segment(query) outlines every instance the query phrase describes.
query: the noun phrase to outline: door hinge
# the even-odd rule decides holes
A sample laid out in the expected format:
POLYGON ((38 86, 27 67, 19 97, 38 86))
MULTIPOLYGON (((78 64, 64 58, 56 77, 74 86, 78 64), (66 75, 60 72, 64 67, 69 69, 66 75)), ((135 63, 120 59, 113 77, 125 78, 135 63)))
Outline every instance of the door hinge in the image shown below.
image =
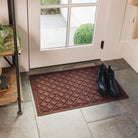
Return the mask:
POLYGON ((104 41, 101 41, 101 49, 105 48, 104 47, 104 41))

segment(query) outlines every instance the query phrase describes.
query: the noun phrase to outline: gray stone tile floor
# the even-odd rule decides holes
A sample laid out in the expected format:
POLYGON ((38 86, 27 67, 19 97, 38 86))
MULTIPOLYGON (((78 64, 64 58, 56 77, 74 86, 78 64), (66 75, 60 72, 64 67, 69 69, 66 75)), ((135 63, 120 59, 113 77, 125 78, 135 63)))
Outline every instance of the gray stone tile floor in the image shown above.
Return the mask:
POLYGON ((115 71, 116 78, 121 85, 129 96, 129 99, 96 105, 78 109, 66 111, 58 113, 42 116, 37 116, 34 102, 28 77, 29 74, 36 74, 57 71, 90 66, 97 65, 101 64, 101 61, 91 61, 79 63, 75 63, 64 65, 50 67, 32 70, 28 73, 21 73, 22 86, 24 102, 22 103, 23 111, 23 115, 19 116, 16 115, 17 110, 17 106, 16 104, 0 107, 0 138, 138 138, 138 75, 123 59, 108 61, 103 62, 108 66, 110 64, 115 71))

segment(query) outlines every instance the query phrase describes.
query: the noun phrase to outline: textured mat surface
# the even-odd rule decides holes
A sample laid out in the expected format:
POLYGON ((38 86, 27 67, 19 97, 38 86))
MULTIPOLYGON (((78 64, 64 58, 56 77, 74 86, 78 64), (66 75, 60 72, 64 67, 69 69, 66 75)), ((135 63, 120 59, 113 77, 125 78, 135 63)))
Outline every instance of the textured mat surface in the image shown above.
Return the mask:
POLYGON ((116 100, 128 98, 128 97, 120 86, 121 94, 119 98, 118 99, 114 99, 108 95, 103 97, 97 91, 96 77, 97 77, 99 66, 93 66, 91 67, 83 68, 64 71, 51 73, 36 75, 34 75, 30 76, 30 80, 33 93, 36 107, 38 115, 44 115, 62 111, 93 105, 103 103, 110 102, 116 100))

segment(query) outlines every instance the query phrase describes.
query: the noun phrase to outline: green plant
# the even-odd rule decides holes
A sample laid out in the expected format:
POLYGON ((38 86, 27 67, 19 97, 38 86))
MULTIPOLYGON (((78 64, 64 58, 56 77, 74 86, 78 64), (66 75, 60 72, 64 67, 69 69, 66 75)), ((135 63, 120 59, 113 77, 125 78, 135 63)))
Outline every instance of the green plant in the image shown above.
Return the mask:
MULTIPOLYGON (((13 37, 13 31, 10 27, 0 24, 0 54, 4 54, 2 52, 6 50, 12 50, 15 48, 12 46, 10 46, 14 44, 13 37)), ((18 48, 20 51, 21 47, 21 35, 20 37, 19 33, 17 33, 17 38, 19 39, 19 43, 18 48)))
MULTIPOLYGON (((50 5, 56 5, 60 4, 60 0, 41 0, 41 6, 50 5)), ((57 8, 50 8, 48 9, 42 9, 41 11, 42 13, 45 12, 48 14, 52 13, 50 12, 55 12, 59 9, 57 8)))
POLYGON ((74 45, 88 44, 92 43, 93 37, 94 28, 94 24, 90 23, 86 23, 88 24, 83 24, 78 27, 75 32, 73 38, 74 45))
POLYGON ((60 0, 41 0, 41 5, 53 5, 61 3, 60 2, 60 0))

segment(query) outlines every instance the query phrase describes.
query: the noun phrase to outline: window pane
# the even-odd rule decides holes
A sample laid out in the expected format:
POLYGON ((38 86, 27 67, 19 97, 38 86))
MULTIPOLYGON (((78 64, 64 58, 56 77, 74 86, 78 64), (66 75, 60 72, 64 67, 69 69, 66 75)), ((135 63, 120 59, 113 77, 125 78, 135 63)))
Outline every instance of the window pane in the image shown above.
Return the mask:
POLYGON ((92 6, 90 7, 73 7, 71 10, 71 17, 70 34, 70 45, 77 45, 92 44, 93 42, 94 27, 95 19, 96 10, 96 6, 92 6))
POLYGON ((74 4, 81 3, 95 3, 99 0, 72 0, 73 5, 74 4))
POLYGON ((64 4, 68 4, 68 0, 40 0, 40 2, 41 6, 52 5, 57 5, 64 4))
POLYGON ((67 10, 68 12, 67 8, 52 8, 48 9, 42 9, 41 12, 40 20, 41 30, 41 50, 46 49, 56 48, 61 47, 65 47, 66 45, 66 39, 67 17, 67 10))

